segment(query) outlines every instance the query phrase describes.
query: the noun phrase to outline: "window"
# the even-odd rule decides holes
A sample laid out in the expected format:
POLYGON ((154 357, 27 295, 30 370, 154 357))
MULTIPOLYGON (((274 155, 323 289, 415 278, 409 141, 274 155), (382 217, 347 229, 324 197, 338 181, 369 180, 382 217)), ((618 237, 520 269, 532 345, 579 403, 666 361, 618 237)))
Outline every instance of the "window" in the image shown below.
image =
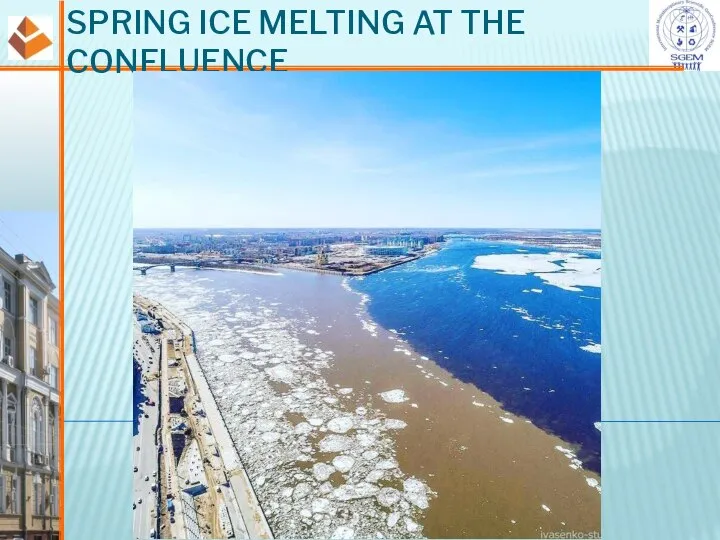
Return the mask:
POLYGON ((32 444, 31 448, 33 453, 45 455, 43 432, 44 430, 44 423, 42 406, 38 399, 34 399, 32 407, 32 444))
POLYGON ((57 388, 58 380, 58 369, 55 365, 50 367, 49 376, 49 383, 53 388, 57 388))
POLYGON ((37 482, 34 485, 34 508, 33 513, 36 515, 43 515, 44 511, 43 490, 43 485, 41 481, 37 482))
POLYGON ((53 517, 58 516, 58 486, 53 484, 52 488, 51 501, 51 514, 53 517))
POLYGON ((16 429, 17 427, 16 423, 17 417, 17 402, 14 394, 10 393, 8 396, 8 436, 11 455, 11 461, 15 461, 16 455, 16 437, 17 433, 16 429))
POLYGON ((7 363, 13 367, 14 367, 14 361, 12 362, 9 361, 9 357, 11 357, 12 353, 12 343, 11 338, 6 336, 3 340, 3 361, 7 361, 4 359, 8 358, 7 363))
POLYGON ((35 347, 29 347, 29 357, 28 359, 30 372, 32 375, 37 375, 36 367, 37 363, 37 351, 35 347))
POLYGON ((14 476, 7 475, 0 475, 0 514, 17 514, 18 507, 15 494, 14 487, 17 481, 14 476))
POLYGON ((30 298, 30 311, 29 315, 30 319, 30 323, 38 327, 39 317, 39 312, 38 301, 34 298, 30 298))
POLYGON ((8 311, 8 312, 12 312, 12 291, 10 283, 4 281, 4 309, 8 311))
POLYGON ((53 345, 57 345, 57 323, 54 319, 49 319, 49 339, 51 344, 53 345))
POLYGON ((51 462, 52 465, 56 466, 57 450, 56 446, 57 442, 55 416, 53 412, 51 412, 49 417, 50 437, 50 444, 49 448, 50 452, 51 462))
POLYGON ((19 485, 17 475, 15 474, 10 478, 8 478, 9 482, 6 486, 6 503, 7 513, 12 514, 18 514, 20 506, 19 501, 19 485))

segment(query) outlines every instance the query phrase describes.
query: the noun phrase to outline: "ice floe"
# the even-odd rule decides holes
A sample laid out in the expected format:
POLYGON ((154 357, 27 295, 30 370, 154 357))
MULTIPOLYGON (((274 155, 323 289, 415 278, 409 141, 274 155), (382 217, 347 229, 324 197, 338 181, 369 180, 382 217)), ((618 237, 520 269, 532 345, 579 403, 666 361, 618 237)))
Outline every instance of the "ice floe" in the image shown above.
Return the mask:
POLYGON ((333 533, 330 540, 350 540, 354 538, 354 531, 352 528, 345 526, 339 526, 333 533))
POLYGON ((345 416, 331 419, 327 424, 327 429, 335 433, 343 434, 352 429, 354 421, 352 417, 345 416))
POLYGON ((587 477, 586 480, 587 484, 592 488, 596 489, 599 493, 601 491, 600 482, 596 479, 587 477))
POLYGON ((385 427, 388 429, 396 430, 403 429, 407 426, 406 422, 396 419, 386 419, 385 422, 385 427))
POLYGON ((402 497, 401 493, 397 490, 393 488, 386 487, 381 489, 377 496, 378 501, 382 506, 390 508, 400 501, 402 497))
POLYGON ((555 449, 560 452, 568 458, 569 462, 569 467, 576 470, 582 469, 582 462, 579 460, 574 452, 561 446, 556 446, 555 449))
POLYGON ((407 500, 416 506, 421 509, 427 509, 429 505, 427 494, 427 490, 424 483, 414 478, 410 478, 403 481, 404 496, 407 500))
POLYGON ((313 475, 317 480, 322 482, 328 480, 335 471, 334 467, 325 463, 315 463, 313 466, 313 475))
MULTIPOLYGON (((314 335, 306 330, 326 325, 298 310, 296 319, 288 315, 289 307, 233 289, 215 289, 210 282, 199 282, 193 273, 180 273, 166 277, 159 273, 139 280, 139 293, 163 303, 194 329, 199 359, 215 399, 275 535, 284 538, 421 537, 424 512, 435 495, 421 477, 410 480, 396 459, 396 430, 406 426, 403 420, 388 418, 375 408, 365 392, 329 385, 324 372, 334 364, 334 351, 318 349, 314 335)), ((378 398, 389 404, 410 401, 402 389, 384 391, 378 398)), ((370 300, 361 296, 361 306, 370 300)), ((254 279, 237 274, 238 279, 254 279)))
POLYGON ((353 466, 355 462, 354 458, 348 456, 342 455, 334 458, 332 462, 333 466, 339 471, 343 473, 349 472, 353 466))
POLYGON ((408 399, 404 391, 399 389, 392 390, 380 393, 381 398, 388 403, 401 403, 409 400, 408 399))
POLYGON ((581 349, 592 353, 601 354, 601 344, 591 342, 586 345, 580 347, 581 349))
MULTIPOLYGON (((601 287, 601 259, 591 258, 575 253, 549 252, 551 253, 503 254, 480 255, 475 258, 472 267, 483 270, 492 270, 505 275, 525 275, 532 274, 550 285, 571 291, 582 291, 582 287, 601 287)), ((530 289, 534 292, 543 292, 539 289, 530 289)))

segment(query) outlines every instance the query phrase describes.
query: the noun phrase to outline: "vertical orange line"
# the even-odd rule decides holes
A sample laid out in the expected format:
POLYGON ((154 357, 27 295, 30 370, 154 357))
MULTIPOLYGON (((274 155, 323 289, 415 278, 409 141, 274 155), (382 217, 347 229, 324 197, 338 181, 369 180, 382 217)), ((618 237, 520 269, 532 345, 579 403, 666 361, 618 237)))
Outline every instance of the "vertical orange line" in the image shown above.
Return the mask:
POLYGON ((59 94, 58 98, 59 116, 58 136, 59 140, 58 156, 59 178, 59 297, 60 341, 59 392, 60 405, 59 412, 59 484, 59 529, 60 540, 64 539, 65 514, 64 495, 65 476, 64 471, 64 355, 64 305, 65 301, 64 286, 64 213, 65 207, 64 198, 65 162, 64 158, 65 142, 64 126, 65 122, 64 97, 65 89, 64 85, 65 41, 64 8, 64 1, 60 0, 58 5, 59 63, 58 75, 59 79, 59 94))

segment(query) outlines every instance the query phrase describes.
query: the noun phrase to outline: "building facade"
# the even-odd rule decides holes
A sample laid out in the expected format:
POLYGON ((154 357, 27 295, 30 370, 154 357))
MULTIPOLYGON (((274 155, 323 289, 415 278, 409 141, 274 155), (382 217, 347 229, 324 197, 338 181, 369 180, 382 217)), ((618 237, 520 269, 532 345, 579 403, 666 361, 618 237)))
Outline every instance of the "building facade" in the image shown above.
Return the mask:
POLYGON ((59 301, 52 293, 55 287, 43 263, 34 261, 22 254, 12 257, 0 248, 0 522, 0 540, 56 540, 59 536, 59 323, 59 301))

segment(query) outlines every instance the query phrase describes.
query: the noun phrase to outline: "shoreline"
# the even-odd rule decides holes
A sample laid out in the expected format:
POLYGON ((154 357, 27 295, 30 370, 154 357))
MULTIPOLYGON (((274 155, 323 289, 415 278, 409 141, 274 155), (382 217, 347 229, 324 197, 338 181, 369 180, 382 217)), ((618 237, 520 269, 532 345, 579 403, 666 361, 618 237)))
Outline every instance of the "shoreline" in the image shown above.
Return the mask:
MULTIPOLYGON (((433 360, 432 355, 424 356, 415 350, 403 334, 383 326, 370 316, 369 307, 371 300, 367 294, 352 289, 349 283, 344 288, 347 292, 358 297, 361 310, 358 315, 364 323, 365 331, 378 340, 389 339, 395 344, 394 351, 399 353, 398 364, 406 364, 398 370, 406 378, 406 387, 422 384, 421 380, 429 380, 432 384, 430 388, 424 387, 425 401, 438 403, 447 398, 447 392, 464 395, 465 407, 459 402, 451 406, 454 421, 462 423, 465 418, 476 418, 477 422, 476 428, 496 434, 488 437, 499 441, 504 436, 503 427, 524 432, 519 437, 516 444, 534 446, 545 462, 553 461, 568 478, 575 476, 577 481, 568 480, 568 484, 576 485, 566 493, 582 493, 584 497, 590 492, 597 492, 597 503, 598 513, 597 526, 570 526, 570 518, 556 526, 555 530, 572 531, 584 530, 590 532, 600 531, 599 515, 600 475, 589 469, 584 469, 576 454, 580 447, 540 427, 524 416, 507 411, 500 402, 471 382, 464 382, 433 360), (421 377, 418 382, 410 381, 410 375, 418 369, 421 377), (487 424, 488 417, 496 419, 496 424, 487 424), (488 415, 484 418, 478 418, 473 413, 488 415), (365 324, 369 319, 371 327, 365 324)), ((442 524, 452 512, 453 504, 443 504, 446 510, 438 509, 438 504, 448 493, 439 488, 438 498, 431 503, 429 510, 437 515, 430 515, 424 525, 429 531, 429 538, 459 538, 455 530, 447 531, 442 524), (428 523, 436 520, 437 524, 428 523)), ((417 459, 412 443, 413 437, 409 437, 406 443, 402 440, 408 429, 399 432, 398 446, 407 449, 397 456, 402 465, 404 458, 415 463, 414 468, 427 471, 429 464, 417 459)), ((458 457, 470 450, 468 441, 475 437, 465 437, 457 440, 454 450, 449 453, 458 457)), ((521 538, 533 533, 508 534, 509 530, 503 535, 496 531, 491 536, 469 536, 476 537, 521 538)), ((557 505, 547 501, 537 504, 542 514, 551 514, 557 505)), ((477 463, 471 460, 468 471, 476 467, 477 463)), ((465 435, 461 431, 446 440, 465 435)), ((515 526, 518 520, 511 520, 510 524, 515 526)), ((498 443, 498 448, 505 447, 504 443, 498 443)), ((460 497, 457 502, 462 503, 464 497, 460 497)), ((408 419, 408 426, 415 424, 408 419)), ((453 428, 443 430, 452 433, 453 428)), ((437 478, 440 472, 431 474, 437 478)), ((423 406, 419 400, 419 405, 416 411, 423 406)), ((430 487, 435 489, 431 480, 430 487)), ((537 536, 541 531, 534 531, 537 536)))
POLYGON ((185 355, 185 359, 191 380, 203 406, 215 442, 219 451, 219 455, 228 483, 219 487, 225 497, 227 506, 236 506, 243 522, 240 527, 235 526, 235 538, 270 539, 274 537, 250 480, 230 434, 224 419, 217 406, 214 394, 209 386, 204 372, 195 355, 195 336, 193 330, 178 316, 159 302, 134 293, 134 303, 146 309, 153 319, 161 321, 165 327, 164 332, 171 329, 180 334, 183 341, 189 338, 192 343, 193 353, 185 355), (169 321, 171 328, 165 326, 169 321))
MULTIPOLYGON (((390 325, 383 328, 389 329, 393 324, 397 328, 405 328, 409 333, 409 339, 419 345, 418 354, 432 355, 432 348, 436 346, 440 348, 449 347, 456 353, 449 356, 439 355, 436 364, 455 376, 461 381, 470 383, 480 391, 488 393, 497 400, 508 404, 510 412, 532 420, 547 433, 563 440, 566 448, 571 447, 576 449, 576 453, 583 462, 583 467, 601 477, 600 446, 598 421, 594 422, 594 429, 589 425, 593 422, 567 422, 563 425, 555 422, 557 415, 562 415, 573 408, 562 409, 563 400, 554 402, 553 408, 545 409, 537 406, 530 400, 523 401, 522 387, 529 392, 548 391, 554 394, 556 387, 560 393, 561 388, 551 383, 542 389, 535 387, 542 382, 536 382, 536 378, 528 377, 527 384, 521 384, 516 375, 513 385, 508 383, 509 379, 506 372, 503 377, 495 378, 495 373, 488 369, 481 371, 483 363, 478 363, 478 371, 474 374, 463 368, 463 360, 467 358, 466 362, 471 364, 473 360, 441 336, 435 334, 434 339, 428 340, 425 336, 433 333, 433 329, 424 327, 423 322, 416 317, 408 327, 399 319, 396 310, 384 300, 385 295, 379 295, 378 300, 380 309, 377 314, 383 316, 390 325), (415 332, 424 328, 427 332, 415 332), (396 315, 388 317, 393 311, 396 315)), ((451 264, 459 266, 446 267, 447 271, 453 269, 472 273, 476 269, 487 271, 490 274, 538 278, 538 285, 524 284, 523 293, 540 293, 553 294, 556 289, 578 293, 579 297, 599 300, 600 284, 590 284, 588 280, 589 272, 576 271, 571 264, 568 268, 560 267, 549 269, 515 268, 511 265, 486 266, 476 265, 479 259, 507 259, 528 257, 542 257, 542 255, 521 253, 515 254, 506 254, 503 250, 503 254, 475 254, 468 269, 460 270, 462 265, 455 260, 451 264), (560 276, 565 277, 564 281, 560 281, 560 276), (542 289, 530 288, 542 286, 542 289)), ((523 299, 516 299, 511 304, 509 300, 501 309, 516 312, 522 319, 535 323, 545 329, 554 330, 548 325, 553 324, 564 333, 560 338, 565 343, 576 342, 581 354, 592 353, 598 360, 601 353, 599 334, 592 339, 585 337, 575 339, 576 330, 568 323, 565 328, 556 322, 566 323, 557 318, 551 323, 547 322, 552 315, 543 314, 542 308, 532 307, 534 299, 529 299, 527 305, 523 299), (528 306, 529 312, 525 308, 517 306, 528 306)), ((358 294, 367 294, 363 291, 374 292, 382 291, 391 295, 393 289, 386 289, 396 279, 390 276, 382 276, 376 280, 377 286, 363 286, 359 279, 352 290, 358 294)), ((532 341, 525 344, 521 354, 532 356, 534 345, 532 341)), ((482 239, 475 239, 478 243, 486 244, 490 248, 500 248, 501 242, 492 242, 482 239)), ((493 321, 485 320, 480 331, 490 331, 493 321)), ((423 303, 418 303, 418 299, 411 294, 408 298, 413 300, 415 308, 423 309, 423 303)), ((597 275, 599 279, 600 258, 598 253, 598 259, 588 257, 587 261, 597 262, 597 275)), ((373 320, 375 324, 382 326, 379 320, 373 318, 368 305, 367 317, 373 320)), ((573 255, 566 259, 571 262, 587 260, 573 255)), ((555 251, 549 247, 537 246, 543 253, 555 251)), ((494 333, 493 337, 502 343, 502 331, 494 333)), ((503 358, 499 358, 492 361, 502 367, 503 358)), ((556 261, 560 255, 556 253, 557 257, 547 257, 548 261, 556 261)), ((450 248, 456 240, 450 239, 446 248, 450 248)), ((401 287, 404 278, 396 276, 401 287)), ((430 266, 424 265, 429 273, 434 269, 430 266)), ((404 297, 400 296, 395 299, 401 302, 404 297)), ((466 239, 458 239, 456 242, 463 243, 466 239)), ((593 420, 599 419, 599 415, 593 416, 593 420)), ((437 308, 437 303, 429 302, 437 308)), ((523 369, 519 363, 517 369, 523 369)), ((437 324, 443 324, 440 319, 437 324)), ((561 384, 558 380, 553 383, 561 384)))
MULTIPOLYGON (((339 398, 377 408, 385 418, 394 418, 406 426, 393 432, 397 460, 401 469, 410 475, 427 479, 429 493, 437 492, 437 497, 430 496, 426 516, 419 521, 428 537, 493 537, 516 538, 537 535, 538 528, 531 523, 543 524, 542 530, 599 530, 599 497, 592 503, 594 488, 584 477, 599 481, 589 472, 572 468, 574 455, 565 441, 528 422, 525 418, 505 412, 499 403, 470 383, 463 383, 430 359, 421 357, 400 335, 384 328, 371 319, 361 291, 346 291, 353 307, 351 311, 340 309, 348 315, 342 329, 353 320, 362 323, 352 331, 357 338, 354 343, 361 344, 374 337, 375 347, 364 352, 338 355, 323 375, 331 386, 350 389, 352 393, 339 398), (458 489, 459 484, 477 485, 478 494, 490 508, 508 506, 496 517, 478 515, 468 506, 468 499, 458 489), (378 398, 379 393, 401 388, 408 398, 408 402, 390 403, 378 398), (428 433, 441 444, 440 448, 425 448, 417 443, 426 440, 428 433), (503 528, 497 518, 514 508, 506 521, 509 527, 503 528), (555 514, 569 511, 570 515, 561 523, 554 520, 555 514), (524 501, 503 503, 509 492, 524 501), (541 496, 540 486, 553 486, 553 491, 541 496), (587 504, 595 509, 586 513, 577 506, 587 504), (353 311, 359 306, 364 309, 362 317, 353 311), (511 472, 521 464, 525 473, 511 472), (504 486, 499 491, 495 485, 500 478, 504 486), (467 422, 470 429, 458 429, 467 422), (487 439, 495 442, 486 449, 487 439), (448 417, 459 423, 447 423, 448 417)), ((306 333, 299 326, 298 331, 303 343, 326 349, 341 348, 343 340, 329 331, 306 333)), ((331 325, 317 321, 318 330, 331 325)), ((217 312, 220 322, 224 318, 221 310, 217 312)), ((213 336, 205 336, 204 340, 210 342, 213 336)), ((263 483, 270 480, 261 475, 263 483)))
MULTIPOLYGON (((393 339, 397 342, 404 345, 402 352, 408 357, 431 362, 435 370, 442 372, 446 379, 450 379, 455 383, 471 387, 475 392, 484 396, 485 400, 491 400, 502 415, 512 416, 526 423, 531 424, 550 436, 558 439, 562 444, 564 450, 573 449, 562 453, 571 454, 575 464, 582 468, 583 463, 576 457, 575 452, 580 449, 581 445, 566 440, 561 436, 536 424, 529 418, 521 414, 507 410, 495 397, 472 382, 464 381, 442 366, 430 356, 425 356, 418 352, 408 340, 403 338, 404 333, 400 333, 391 328, 387 328, 371 316, 369 309, 372 300, 367 294, 354 290, 348 282, 347 286, 341 285, 345 290, 359 296, 362 312, 375 328, 371 333, 377 333, 377 328, 382 329, 388 338, 393 339)), ((600 472, 589 469, 584 469, 600 478, 600 472)), ((344 282, 352 276, 345 276, 344 282)), ((596 428, 601 423, 596 421, 596 428)), ((595 344, 596 348, 600 346, 595 344)))
POLYGON ((403 257, 399 260, 391 260, 382 266, 366 270, 357 271, 345 270, 337 270, 329 268, 312 266, 293 262, 269 264, 252 264, 229 261, 200 261, 180 260, 176 261, 161 258, 153 259, 146 257, 133 258, 133 271, 138 270, 145 274, 146 270, 155 267, 164 267, 177 268, 187 268, 214 270, 239 271, 264 275, 283 275, 276 268, 348 277, 361 277, 381 272, 431 256, 443 249, 442 246, 427 249, 422 252, 403 257))

